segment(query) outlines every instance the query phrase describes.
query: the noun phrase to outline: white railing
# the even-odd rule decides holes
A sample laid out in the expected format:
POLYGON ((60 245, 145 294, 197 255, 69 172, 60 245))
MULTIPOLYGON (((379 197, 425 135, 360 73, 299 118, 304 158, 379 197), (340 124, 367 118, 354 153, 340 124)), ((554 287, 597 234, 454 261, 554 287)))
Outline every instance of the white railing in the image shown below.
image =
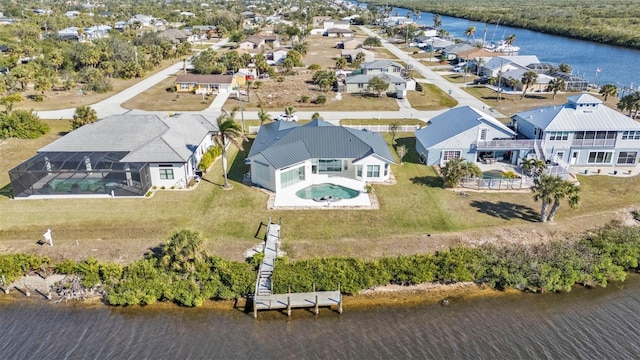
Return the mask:
POLYGON ((506 139, 504 140, 476 141, 476 148, 481 149, 533 149, 536 142, 540 142, 537 140, 518 140, 506 139))
POLYGON ((514 190, 529 189, 534 185, 533 178, 527 177, 523 177, 515 179, 509 179, 505 178, 497 179, 464 178, 460 181, 460 186, 465 188, 479 190, 514 190))
POLYGON ((613 147, 616 143, 616 139, 575 139, 571 142, 573 146, 609 146, 613 147))
MULTIPOLYGON (((390 132, 390 125, 341 125, 344 127, 362 130, 367 130, 373 132, 390 132)), ((397 132, 415 132, 420 129, 420 125, 398 125, 397 132)))

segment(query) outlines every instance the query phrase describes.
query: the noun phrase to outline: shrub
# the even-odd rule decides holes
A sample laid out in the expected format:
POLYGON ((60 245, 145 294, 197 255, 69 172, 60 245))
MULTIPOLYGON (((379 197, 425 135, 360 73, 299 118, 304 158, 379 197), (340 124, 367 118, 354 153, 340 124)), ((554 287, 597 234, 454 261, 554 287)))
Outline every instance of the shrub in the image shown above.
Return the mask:
POLYGON ((31 111, 19 110, 15 110, 8 114, 6 113, 0 113, 0 139, 8 138, 12 137, 24 139, 35 139, 47 133, 51 129, 48 125, 41 121, 39 117, 31 111))
POLYGON ((167 91, 165 92, 174 93, 177 91, 177 87, 176 85, 172 85, 170 86, 165 89, 167 91))
POLYGON ((154 193, 152 191, 148 191, 145 195, 145 197, 149 197, 154 193))
POLYGON ((40 94, 34 94, 29 97, 30 99, 36 102, 40 102, 44 101, 44 96, 40 94))
POLYGON ((313 64, 309 65, 308 69, 311 70, 318 70, 322 69, 322 66, 318 64, 313 64))
POLYGON ((299 100, 299 102, 304 103, 308 103, 310 99, 311 98, 307 95, 302 95, 299 100))
POLYGON ((20 254, 12 254, 8 255, 0 255, 0 275, 4 275, 7 283, 10 283, 14 281, 18 278, 25 275, 29 271, 37 270, 49 264, 50 262, 49 258, 43 257, 38 257, 34 255, 20 254))
POLYGON ((322 95, 318 95, 313 101, 314 104, 319 104, 317 105, 325 104, 327 100, 326 96, 322 95))

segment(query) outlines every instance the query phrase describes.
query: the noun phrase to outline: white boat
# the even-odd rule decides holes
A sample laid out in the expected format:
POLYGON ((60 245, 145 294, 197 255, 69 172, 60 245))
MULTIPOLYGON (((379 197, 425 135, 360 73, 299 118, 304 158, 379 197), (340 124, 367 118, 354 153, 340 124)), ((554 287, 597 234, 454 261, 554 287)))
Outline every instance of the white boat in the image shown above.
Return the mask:
POLYGON ((504 40, 499 41, 501 42, 495 43, 491 43, 484 45, 484 49, 491 52, 495 52, 504 53, 512 55, 517 55, 520 49, 521 48, 508 43, 504 40))

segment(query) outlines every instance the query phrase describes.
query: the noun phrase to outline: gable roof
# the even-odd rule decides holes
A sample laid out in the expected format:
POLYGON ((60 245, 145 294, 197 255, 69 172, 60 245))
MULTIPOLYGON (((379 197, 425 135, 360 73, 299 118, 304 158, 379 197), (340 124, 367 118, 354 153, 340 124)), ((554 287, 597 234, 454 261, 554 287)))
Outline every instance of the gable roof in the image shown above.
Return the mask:
POLYGON ((127 153, 120 162, 186 162, 193 153, 206 137, 217 130, 216 121, 197 114, 179 114, 172 117, 154 114, 134 115, 124 114, 111 116, 91 124, 84 125, 52 143, 38 150, 39 153, 48 152, 123 152, 127 153))
POLYGON ((427 149, 432 147, 455 136, 482 124, 488 125, 501 131, 507 136, 516 136, 515 132, 493 117, 470 106, 464 106, 451 109, 431 119, 428 126, 416 131, 416 139, 427 149))
POLYGON ((389 84, 393 83, 394 84, 406 84, 406 80, 401 77, 392 74, 385 73, 381 74, 360 74, 349 76, 345 78, 345 84, 354 84, 367 83, 374 77, 380 78, 389 84))
POLYGON ((457 54, 465 51, 469 51, 474 49, 477 47, 464 43, 455 43, 451 45, 444 48, 443 51, 446 53, 457 54))
POLYGON ((404 68, 403 66, 396 62, 389 60, 376 60, 374 61, 361 64, 361 69, 380 69, 387 68, 391 66, 399 68, 404 68))
POLYGON ((187 83, 210 84, 231 84, 233 80, 233 75, 216 75, 194 74, 190 74, 186 75, 177 75, 175 83, 187 83))
POLYGON ((352 129, 334 125, 321 120, 315 120, 302 126, 292 122, 274 122, 261 127, 249 153, 247 157, 249 161, 259 154, 275 168, 283 168, 313 158, 344 159, 360 159, 374 154, 390 162, 394 162, 393 156, 381 135, 369 131, 352 129))
POLYGON ((580 94, 568 98, 568 102, 564 105, 560 106, 549 106, 514 114, 512 118, 533 124, 533 125, 546 131, 621 131, 640 130, 640 123, 621 113, 604 105, 601 100, 588 94, 580 94))

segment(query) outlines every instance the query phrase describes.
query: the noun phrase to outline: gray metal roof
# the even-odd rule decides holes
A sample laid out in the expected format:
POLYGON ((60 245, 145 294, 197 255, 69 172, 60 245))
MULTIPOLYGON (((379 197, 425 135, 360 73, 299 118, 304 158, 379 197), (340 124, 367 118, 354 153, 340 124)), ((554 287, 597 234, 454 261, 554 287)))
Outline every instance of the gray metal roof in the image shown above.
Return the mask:
POLYGON ((362 83, 363 84, 367 83, 374 77, 380 78, 389 84, 393 83, 394 84, 404 84, 407 82, 403 78, 392 74, 385 73, 381 74, 380 73, 376 74, 360 74, 349 76, 345 79, 345 84, 358 84, 362 83))
POLYGON ((97 122, 80 127, 54 142, 42 148, 38 152, 124 152, 128 154, 120 161, 125 162, 183 162, 188 160, 198 146, 206 137, 218 130, 215 121, 198 114, 179 114, 172 117, 153 114, 130 115, 126 114, 111 116, 97 122))
POLYGON ((374 61, 361 64, 361 69, 380 69, 387 68, 390 66, 392 66, 400 68, 404 68, 402 65, 396 62, 389 60, 376 60, 374 61))
POLYGON ((568 103, 561 106, 550 106, 514 114, 512 118, 516 119, 520 122, 527 122, 546 131, 621 131, 640 130, 640 123, 623 114, 604 105, 601 100, 587 94, 573 96, 568 98, 568 103))
POLYGON ((364 130, 357 130, 333 125, 321 120, 315 120, 302 126, 291 122, 276 122, 261 126, 247 158, 249 160, 260 153, 274 168, 283 168, 313 158, 346 159, 360 159, 369 155, 375 154, 390 162, 394 162, 394 157, 380 134, 364 130))
POLYGON ((451 109, 429 120, 428 126, 416 131, 416 140, 421 142, 424 147, 428 149, 442 142, 458 135, 479 125, 483 124, 491 126, 504 132, 506 137, 511 136, 515 136, 515 132, 510 129, 499 121, 491 116, 469 106, 464 106, 451 109))

